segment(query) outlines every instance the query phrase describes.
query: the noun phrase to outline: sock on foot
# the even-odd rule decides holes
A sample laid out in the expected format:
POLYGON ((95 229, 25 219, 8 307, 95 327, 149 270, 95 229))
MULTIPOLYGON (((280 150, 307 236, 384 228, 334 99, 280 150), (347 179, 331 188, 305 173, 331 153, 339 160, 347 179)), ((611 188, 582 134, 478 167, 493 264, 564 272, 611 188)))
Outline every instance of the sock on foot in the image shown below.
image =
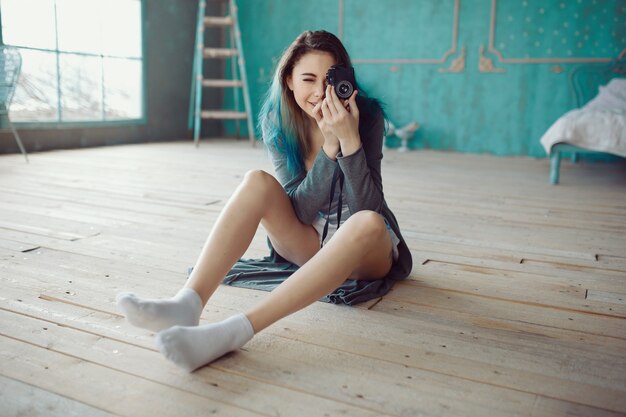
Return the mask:
POLYGON ((197 326, 202 310, 202 301, 199 295, 191 288, 182 288, 175 296, 169 299, 158 300, 154 299, 143 299, 131 293, 120 293, 116 298, 118 306, 123 312, 130 323, 137 327, 148 329, 157 332, 176 325, 187 326, 197 326))
POLYGON ((157 334, 156 343, 160 351, 166 358, 182 368, 190 372, 211 362, 229 352, 240 348, 254 336, 254 330, 246 315, 242 313, 217 323, 193 327, 174 326, 157 334))

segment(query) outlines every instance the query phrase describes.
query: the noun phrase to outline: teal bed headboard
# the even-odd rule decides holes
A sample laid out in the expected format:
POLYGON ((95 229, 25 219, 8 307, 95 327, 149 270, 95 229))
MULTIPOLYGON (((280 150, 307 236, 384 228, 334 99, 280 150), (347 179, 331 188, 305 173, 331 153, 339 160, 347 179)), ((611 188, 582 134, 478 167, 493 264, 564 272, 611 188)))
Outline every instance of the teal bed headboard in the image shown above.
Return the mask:
POLYGON ((569 85, 575 100, 577 108, 581 107, 597 95, 599 86, 606 85, 610 79, 619 77, 622 78, 626 77, 626 55, 607 63, 601 64, 583 64, 575 67, 571 72, 569 76, 569 85))

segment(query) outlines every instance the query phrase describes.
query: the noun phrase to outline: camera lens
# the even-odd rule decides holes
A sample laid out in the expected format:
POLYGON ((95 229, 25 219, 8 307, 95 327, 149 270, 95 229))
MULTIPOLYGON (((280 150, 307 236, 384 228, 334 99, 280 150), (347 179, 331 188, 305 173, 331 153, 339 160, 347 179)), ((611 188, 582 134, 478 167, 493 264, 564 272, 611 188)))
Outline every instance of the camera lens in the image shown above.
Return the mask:
POLYGON ((353 87, 351 83, 347 81, 343 80, 345 81, 342 81, 337 85, 336 90, 337 94, 340 98, 345 99, 350 97, 353 91, 353 87))

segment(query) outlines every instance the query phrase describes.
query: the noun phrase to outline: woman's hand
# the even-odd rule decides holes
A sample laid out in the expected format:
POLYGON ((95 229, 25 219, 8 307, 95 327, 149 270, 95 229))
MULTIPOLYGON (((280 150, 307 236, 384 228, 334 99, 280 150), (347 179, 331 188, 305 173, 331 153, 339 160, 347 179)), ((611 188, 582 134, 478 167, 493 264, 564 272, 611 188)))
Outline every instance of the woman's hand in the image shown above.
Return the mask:
POLYGON ((333 87, 329 85, 326 91, 326 96, 321 105, 322 119, 324 126, 330 133, 336 137, 339 142, 343 156, 349 155, 357 151, 361 147, 361 142, 358 129, 359 123, 359 111, 356 102, 357 91, 355 91, 349 99, 343 103, 336 94, 333 87))
POLYGON ((339 141, 337 137, 333 132, 323 116, 322 111, 323 100, 320 100, 318 104, 314 107, 312 111, 318 126, 324 138, 324 143, 322 147, 327 156, 334 160, 341 149, 339 141))

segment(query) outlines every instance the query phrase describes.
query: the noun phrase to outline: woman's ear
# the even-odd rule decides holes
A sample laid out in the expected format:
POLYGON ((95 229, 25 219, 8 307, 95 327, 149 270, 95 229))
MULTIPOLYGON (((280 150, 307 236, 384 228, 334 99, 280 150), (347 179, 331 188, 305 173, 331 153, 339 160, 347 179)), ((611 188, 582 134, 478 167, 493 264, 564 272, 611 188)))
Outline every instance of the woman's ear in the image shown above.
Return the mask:
POLYGON ((292 77, 293 76, 289 75, 286 80, 287 82, 288 87, 290 91, 293 91, 293 82, 292 77))

